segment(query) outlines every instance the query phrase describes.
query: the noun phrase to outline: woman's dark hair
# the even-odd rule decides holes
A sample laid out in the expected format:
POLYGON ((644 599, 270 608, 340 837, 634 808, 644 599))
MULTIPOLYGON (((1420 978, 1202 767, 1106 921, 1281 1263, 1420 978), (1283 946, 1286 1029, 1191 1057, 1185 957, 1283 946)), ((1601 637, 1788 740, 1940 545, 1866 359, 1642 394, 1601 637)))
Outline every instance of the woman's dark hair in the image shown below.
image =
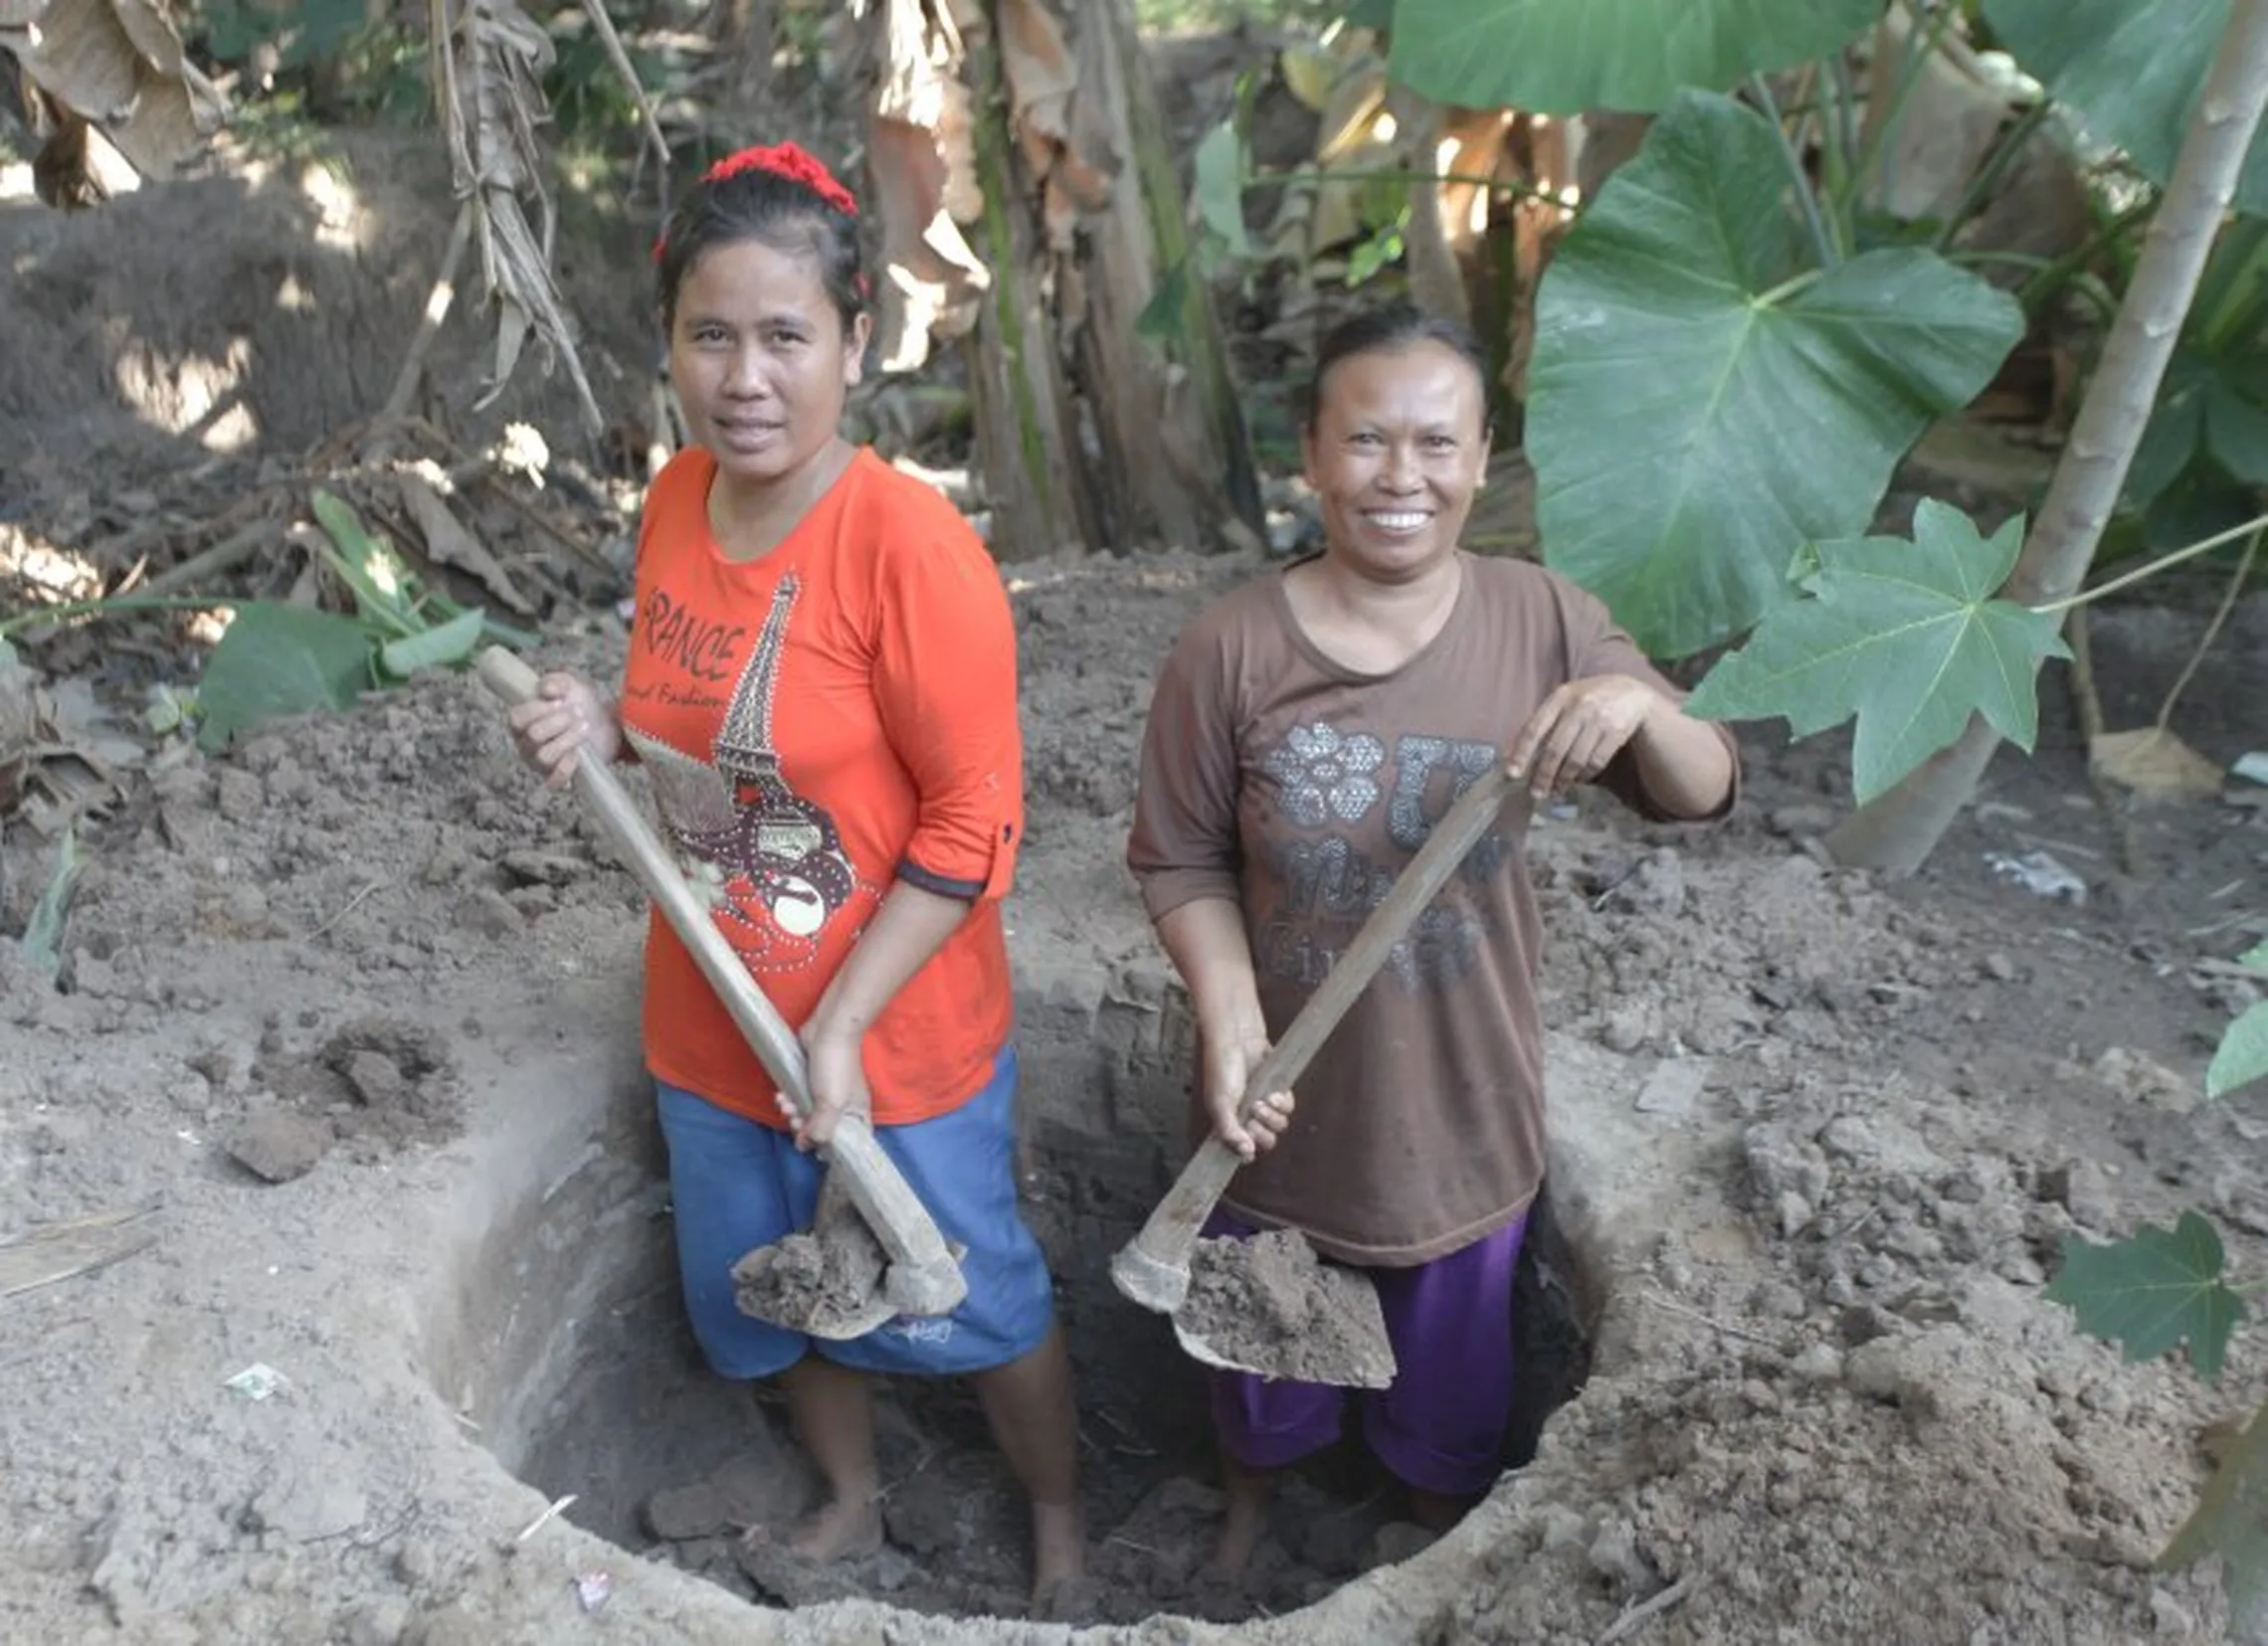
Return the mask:
POLYGON ((721 246, 754 240, 787 255, 808 255, 816 261, 823 286, 839 312, 846 336, 866 305, 868 281, 862 271, 854 203, 849 193, 820 164, 789 144, 778 150, 747 150, 715 165, 679 201, 655 248, 659 299, 664 331, 672 328, 678 294, 685 276, 703 255, 721 246))
POLYGON ((1481 388, 1484 425, 1487 420, 1488 357, 1477 337, 1466 325, 1449 317, 1430 315, 1404 301, 1379 308, 1360 311, 1339 322, 1323 339, 1305 397, 1304 424, 1311 431, 1317 423, 1328 376, 1339 363, 1351 357, 1374 352, 1400 352, 1419 343, 1434 342, 1455 353, 1471 367, 1481 388))

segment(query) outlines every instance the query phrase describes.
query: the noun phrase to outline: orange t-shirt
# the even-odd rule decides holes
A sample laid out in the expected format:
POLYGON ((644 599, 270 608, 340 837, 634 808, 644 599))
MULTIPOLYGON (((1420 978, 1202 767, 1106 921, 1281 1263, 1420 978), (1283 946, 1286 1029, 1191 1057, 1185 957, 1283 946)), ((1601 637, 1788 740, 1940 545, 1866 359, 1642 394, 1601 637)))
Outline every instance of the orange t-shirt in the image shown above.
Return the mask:
MULTIPOLYGON (((972 901, 970 916, 898 993, 867 1032, 862 1051, 878 1124, 904 1124, 948 1111, 977 1094, 1013 1028, 1011 980, 1000 913, 1023 828, 1014 628, 1004 590, 986 549, 944 497, 862 450, 787 538, 753 563, 725 560, 708 530, 707 500, 715 459, 698 448, 682 452, 654 482, 644 511, 622 716, 629 743, 648 769, 665 828, 728 941, 790 1027, 802 1026, 895 878, 972 901)), ((680 940, 656 910, 648 941, 643 1036, 650 1068, 663 1081, 778 1128, 775 1086, 680 940)))

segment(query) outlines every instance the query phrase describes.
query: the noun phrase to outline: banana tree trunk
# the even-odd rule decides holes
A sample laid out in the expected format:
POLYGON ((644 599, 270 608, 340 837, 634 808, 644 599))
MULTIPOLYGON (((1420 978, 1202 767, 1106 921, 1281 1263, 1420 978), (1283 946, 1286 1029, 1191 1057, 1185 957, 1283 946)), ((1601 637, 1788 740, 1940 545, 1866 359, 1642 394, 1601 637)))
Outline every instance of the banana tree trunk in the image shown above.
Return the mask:
POLYGON ((1093 485, 1085 481, 1075 396, 1055 323, 1054 301, 1037 209, 1017 156, 1003 58, 994 28, 970 39, 968 69, 974 102, 975 150, 984 207, 969 239, 992 281, 962 348, 969 377, 977 465, 993 514, 992 545, 997 556, 1012 559, 1101 545, 1105 528, 1093 485))
POLYGON ((883 361, 890 370, 918 367, 933 341, 959 340, 967 368, 978 471, 993 512, 993 544, 1005 559, 1083 549, 1173 545, 1206 550, 1256 543, 1261 525, 1256 477, 1223 339, 1204 282, 1187 266, 1186 208, 1128 0, 887 0, 877 8, 884 63, 869 161, 884 220, 883 361))

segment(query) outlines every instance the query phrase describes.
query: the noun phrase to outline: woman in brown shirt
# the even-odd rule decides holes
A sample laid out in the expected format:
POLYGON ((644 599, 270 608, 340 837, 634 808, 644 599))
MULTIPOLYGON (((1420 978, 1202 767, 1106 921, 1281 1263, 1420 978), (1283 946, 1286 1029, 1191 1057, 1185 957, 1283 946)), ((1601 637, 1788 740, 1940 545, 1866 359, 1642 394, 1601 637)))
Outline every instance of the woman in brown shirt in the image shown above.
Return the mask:
MULTIPOLYGON (((1307 474, 1320 502, 1327 547, 1227 596, 1189 626, 1161 674, 1147 725, 1129 863, 1199 1016, 1202 1109, 1211 1128, 1246 1158, 1213 1233, 1296 1227, 1327 1257, 1367 1268, 1377 1283, 1401 1371, 1392 1388, 1360 1397, 1367 1442, 1410 1490, 1414 1518, 1443 1529, 1494 1483, 1510 1407, 1510 1277, 1544 1161, 1542 1037, 1536 995, 1540 929, 1522 846, 1533 799, 1596 781, 1656 820, 1709 819, 1730 809, 1738 781, 1732 739, 1681 711, 1680 698, 1595 599, 1541 566, 1469 555, 1456 546, 1488 459, 1483 353, 1463 327, 1398 307, 1346 321, 1322 347, 1302 440, 1307 474), (1247 1126, 1235 1117, 1246 1078, 1466 785, 1501 760, 1526 784, 1362 997, 1292 1096, 1272 1095, 1247 1126)), ((1346 1390, 1216 1372, 1213 1395, 1230 1493, 1218 1563, 1234 1571, 1248 1558, 1263 1525, 1269 1473, 1337 1438, 1346 1390)))

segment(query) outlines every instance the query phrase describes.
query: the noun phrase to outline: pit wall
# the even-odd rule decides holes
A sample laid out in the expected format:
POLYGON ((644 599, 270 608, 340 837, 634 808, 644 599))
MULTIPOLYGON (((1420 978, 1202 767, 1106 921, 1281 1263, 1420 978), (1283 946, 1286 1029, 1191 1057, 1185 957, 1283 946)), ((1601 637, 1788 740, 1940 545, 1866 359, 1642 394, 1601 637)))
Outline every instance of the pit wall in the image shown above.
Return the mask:
POLYGON ((670 1278, 662 1156, 639 1044, 638 1004, 632 988, 580 1022, 577 1054, 521 1064, 474 1144, 475 1157, 437 1234, 435 1271, 422 1316, 422 1359, 433 1387, 508 1471, 521 1468, 549 1407, 573 1372, 578 1324, 610 1304, 670 1278))
MULTIPOLYGON (((576 1323, 668 1277, 670 1257, 660 1197, 662 1162, 638 1051, 636 988, 576 1016, 579 1051, 512 1060, 481 1107, 456 1199, 417 1244, 430 1255, 429 1284, 416 1312, 419 1357, 441 1400, 472 1425, 450 1469, 471 1471, 532 1521, 546 1508, 542 1495, 506 1474, 525 1458, 575 1367, 576 1323)), ((618 1549, 560 1522, 520 1549, 507 1537, 409 1637, 424 1646, 505 1646, 555 1640, 587 1625, 559 1574, 598 1566, 624 1574, 604 1619, 615 1640, 841 1646, 887 1640, 930 1646, 1308 1646, 1316 1640, 1392 1643, 1439 1640, 1452 1621, 1444 1600, 1508 1558, 1506 1533, 1542 1482, 1521 1476, 1414 1561, 1377 1570, 1300 1613, 1230 1628, 1166 1617, 1125 1629, 927 1618, 863 1600, 789 1612, 762 1610, 671 1568, 630 1562, 618 1549)), ((1108 1257, 1164 1188, 1184 1115, 1191 1022, 1185 1000, 1163 967, 1032 969, 1020 994, 1027 1157, 1042 1179, 1069 1184, 1050 1255, 1104 1286, 1108 1257)), ((1575 1291, 1598 1328, 1596 1374, 1610 1371, 1634 1304, 1607 1283, 1651 1255, 1675 1183, 1692 1168, 1692 1141, 1630 1112, 1639 1071, 1631 1060, 1556 1038, 1552 1047, 1556 1204, 1575 1257, 1575 1291)))
MULTIPOLYGON (((434 1281, 422 1310, 421 1360, 435 1388, 508 1470, 520 1471, 574 1373, 579 1324, 626 1299, 675 1281, 666 1209, 665 1165, 641 1052, 634 990, 588 1024, 587 1053, 551 1067, 529 1065, 523 1089, 506 1094, 437 1237, 434 1281)), ((1045 1207, 1049 1253, 1102 1279, 1109 1254, 1140 1220, 1168 1181, 1167 1127, 1183 1113, 1191 1018, 1162 973, 1119 979, 1097 969, 1019 990, 1023 1154, 1028 1170, 1064 1186, 1045 1207)))

